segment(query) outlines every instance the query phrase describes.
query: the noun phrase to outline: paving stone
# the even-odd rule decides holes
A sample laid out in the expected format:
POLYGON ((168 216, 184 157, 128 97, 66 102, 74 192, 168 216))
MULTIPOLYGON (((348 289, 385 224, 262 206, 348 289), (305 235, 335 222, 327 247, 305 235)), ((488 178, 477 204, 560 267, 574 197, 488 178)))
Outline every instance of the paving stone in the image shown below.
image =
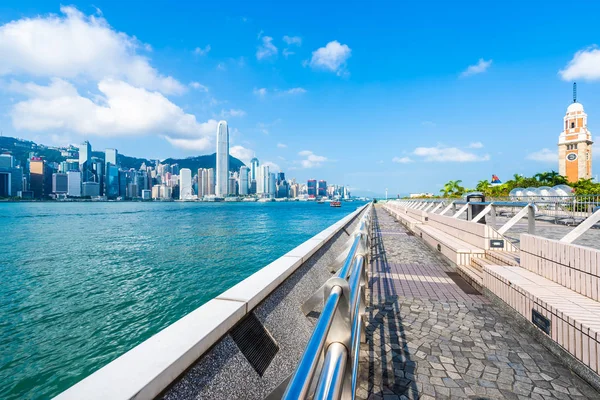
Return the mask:
POLYGON ((377 206, 373 227, 383 233, 373 237, 373 249, 368 277, 366 343, 362 345, 360 355, 360 380, 357 398, 390 399, 412 399, 497 398, 516 399, 579 398, 600 399, 600 394, 575 376, 529 334, 519 329, 512 317, 491 303, 483 296, 466 294, 445 273, 455 271, 439 253, 429 249, 418 236, 406 235, 406 229, 387 214, 381 207, 377 206))

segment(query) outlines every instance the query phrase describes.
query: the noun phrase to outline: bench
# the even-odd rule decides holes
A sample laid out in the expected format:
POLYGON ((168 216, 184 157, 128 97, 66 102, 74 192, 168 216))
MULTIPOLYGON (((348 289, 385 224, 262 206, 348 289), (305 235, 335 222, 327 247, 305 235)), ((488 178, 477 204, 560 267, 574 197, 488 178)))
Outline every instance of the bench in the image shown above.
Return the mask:
POLYGON ((423 224, 416 227, 416 230, 420 237, 433 248, 436 249, 449 259, 456 265, 469 265, 472 254, 482 257, 486 254, 483 249, 457 238, 449 232, 440 229, 430 224, 423 224))
MULTIPOLYGON (((510 266, 483 266, 484 284, 486 289, 514 309, 541 332, 567 352, 573 357, 595 373, 600 373, 600 303, 577 292, 522 267, 510 266)), ((584 377, 588 371, 584 368, 577 372, 584 377)), ((575 365, 575 370, 582 367, 575 365)))
POLYGON ((423 223, 424 219, 423 212, 416 210, 410 209, 403 206, 398 205, 391 203, 394 205, 387 205, 383 207, 391 215, 410 230, 414 232, 416 225, 423 223))
POLYGON ((600 301, 600 251, 592 248, 571 244, 528 234, 521 234, 520 249, 520 266, 530 271, 596 301, 600 301))

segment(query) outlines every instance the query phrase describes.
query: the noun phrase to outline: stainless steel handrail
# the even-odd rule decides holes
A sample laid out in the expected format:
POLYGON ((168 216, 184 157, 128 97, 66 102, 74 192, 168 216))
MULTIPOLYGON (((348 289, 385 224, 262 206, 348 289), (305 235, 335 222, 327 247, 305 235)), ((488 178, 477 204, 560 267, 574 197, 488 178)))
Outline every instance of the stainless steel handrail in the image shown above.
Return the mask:
POLYGON ((316 400, 327 399, 354 399, 357 386, 358 362, 362 332, 364 307, 365 266, 368 262, 369 233, 372 204, 369 204, 359 223, 355 235, 349 241, 350 250, 337 275, 329 279, 325 287, 325 300, 323 309, 296 370, 293 374, 282 398, 289 400, 312 398, 316 400), (319 376, 315 385, 313 384, 316 376, 319 376))
POLYGON ((334 342, 328 347, 325 359, 322 368, 323 372, 320 377, 314 397, 316 399, 340 399, 342 392, 342 384, 347 361, 348 352, 345 346, 338 342, 334 342))
POLYGON ((327 299, 323 310, 315 328, 310 338, 303 356, 289 385, 283 397, 287 399, 298 399, 307 397, 310 385, 325 345, 326 339, 332 324, 333 318, 342 294, 342 288, 339 286, 335 286, 327 299))

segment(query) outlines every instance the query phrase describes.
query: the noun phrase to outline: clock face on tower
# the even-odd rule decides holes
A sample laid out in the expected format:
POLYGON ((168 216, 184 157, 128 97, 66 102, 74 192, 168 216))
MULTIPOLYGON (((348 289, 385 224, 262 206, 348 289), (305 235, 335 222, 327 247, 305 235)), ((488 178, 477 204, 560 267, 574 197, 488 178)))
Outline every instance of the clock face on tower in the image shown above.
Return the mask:
POLYGON ((575 153, 569 153, 568 155, 567 153, 566 159, 569 161, 575 161, 577 158, 577 154, 575 153))

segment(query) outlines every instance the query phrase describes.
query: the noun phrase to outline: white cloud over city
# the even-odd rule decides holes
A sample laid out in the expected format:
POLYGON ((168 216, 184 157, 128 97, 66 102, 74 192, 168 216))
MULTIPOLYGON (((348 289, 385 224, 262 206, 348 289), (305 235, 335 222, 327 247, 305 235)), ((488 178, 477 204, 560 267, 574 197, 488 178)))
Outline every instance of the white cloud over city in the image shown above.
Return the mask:
POLYGON ((434 147, 418 147, 413 151, 413 155, 420 157, 423 160, 429 162, 469 162, 488 161, 491 157, 487 154, 481 155, 454 147, 448 147, 440 145, 434 147))
POLYGON ((247 165, 249 165, 250 161, 254 156, 254 151, 250 149, 244 147, 240 145, 236 145, 230 147, 229 151, 232 156, 237 158, 244 162, 247 165))
MULTIPOLYGON (((14 127, 19 130, 41 131, 57 129, 75 132, 80 134, 104 136, 158 134, 173 138, 178 137, 195 137, 194 147, 198 148, 201 143, 210 143, 210 140, 200 141, 204 137, 214 134, 216 130, 216 121, 212 120, 200 124, 194 115, 185 113, 181 108, 171 102, 161 93, 135 87, 125 82, 109 79, 100 81, 98 85, 99 95, 92 99, 80 95, 76 87, 63 79, 53 78, 48 86, 31 83, 22 83, 14 81, 8 86, 8 90, 22 95, 27 98, 16 103, 10 113, 14 127)), ((178 147, 183 147, 184 142, 170 142, 178 147)))
POLYGON ((320 167, 323 163, 328 161, 327 157, 314 154, 313 152, 308 150, 303 150, 297 154, 304 158, 298 162, 302 168, 309 168, 320 167))
POLYGON ((346 68, 346 64, 351 55, 351 50, 349 46, 345 44, 342 44, 336 40, 330 42, 325 46, 314 51, 308 65, 314 69, 319 69, 334 72, 338 75, 344 75, 347 73, 346 68))
POLYGON ((407 157, 394 157, 392 160, 392 162, 401 164, 405 164, 413 162, 413 161, 411 158, 407 157))
POLYGON ((201 56, 207 55, 210 51, 211 50, 211 46, 210 45, 206 45, 204 48, 198 47, 197 46, 194 50, 194 54, 201 56))
POLYGON ((491 59, 486 61, 482 58, 480 58, 476 64, 468 66, 468 68, 464 71, 461 74, 462 77, 466 77, 486 72, 491 65, 492 65, 492 61, 491 59))
POLYGON ((80 78, 99 80, 111 78, 125 81, 132 85, 167 94, 180 94, 187 90, 185 86, 173 77, 160 74, 151 64, 147 56, 139 54, 149 48, 135 38, 124 33, 115 31, 103 17, 91 15, 87 16, 73 7, 62 6, 60 15, 39 16, 34 18, 25 18, 10 22, 0 27, 0 75, 7 75, 73 79, 80 78))
POLYGON ((257 47, 256 57, 258 60, 262 60, 274 57, 278 54, 278 49, 273 43, 273 38, 269 36, 262 36, 260 39, 263 43, 257 47))
POLYGON ((551 162, 556 163, 558 159, 558 154, 556 150, 553 151, 547 148, 542 149, 531 153, 526 156, 526 159, 540 162, 551 163, 551 162))
POLYGON ((578 51, 569 62, 565 68, 559 72, 559 73, 563 80, 570 81, 577 79, 582 79, 592 81, 600 79, 600 49, 596 46, 591 46, 591 47, 578 51))
MULTIPOLYGON (((196 117, 171 101, 167 96, 179 95, 191 89, 207 93, 207 87, 195 81, 185 85, 173 77, 162 74, 151 65, 149 54, 152 50, 151 46, 143 43, 133 36, 114 30, 101 15, 86 15, 75 8, 62 6, 58 15, 53 14, 19 19, 0 26, 0 76, 6 76, 1 89, 16 97, 8 113, 15 129, 21 131, 46 132, 50 135, 74 133, 83 135, 110 136, 153 135, 164 138, 175 147, 190 150, 208 150, 212 145, 212 137, 216 129, 216 121, 198 122, 196 117)), ((211 49, 208 44, 201 50, 205 54, 211 49)), ((239 116, 240 110, 229 110, 239 116)))
POLYGON ((239 109, 231 109, 227 110, 222 110, 221 112, 221 116, 222 118, 239 117, 244 117, 247 113, 243 110, 239 109))

